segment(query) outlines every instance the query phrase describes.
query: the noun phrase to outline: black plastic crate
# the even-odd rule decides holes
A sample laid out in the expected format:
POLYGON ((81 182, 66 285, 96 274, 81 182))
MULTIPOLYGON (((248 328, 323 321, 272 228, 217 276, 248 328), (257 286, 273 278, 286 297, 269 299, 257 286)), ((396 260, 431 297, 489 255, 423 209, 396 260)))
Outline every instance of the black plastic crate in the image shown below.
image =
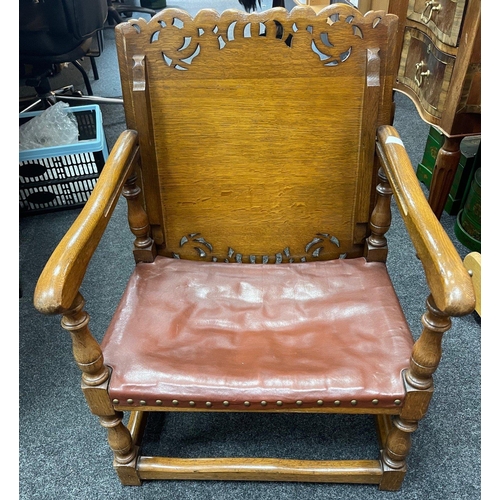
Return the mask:
MULTIPOLYGON (((107 158, 108 152, 102 124, 102 117, 99 107, 94 105, 66 108, 66 112, 72 112, 77 120, 79 131, 79 143, 69 145, 35 149, 20 152, 19 159, 19 176, 20 186, 19 193, 20 215, 29 215, 64 209, 82 207, 88 199, 107 158)), ((20 124, 21 124, 42 112, 20 114, 20 124)))
POLYGON ((20 191, 20 207, 31 213, 35 212, 39 213, 51 211, 64 208, 73 208, 83 206, 86 202, 96 184, 98 177, 94 176, 89 178, 82 178, 68 182, 63 182, 47 183, 43 185, 31 185, 23 187, 20 191))

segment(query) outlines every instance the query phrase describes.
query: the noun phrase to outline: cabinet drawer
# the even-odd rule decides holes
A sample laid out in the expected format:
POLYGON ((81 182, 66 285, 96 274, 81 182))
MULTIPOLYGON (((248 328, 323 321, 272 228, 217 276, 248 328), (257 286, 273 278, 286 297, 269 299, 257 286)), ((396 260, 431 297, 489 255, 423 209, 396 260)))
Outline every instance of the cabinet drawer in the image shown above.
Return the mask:
POLYGON ((443 111, 454 65, 455 58, 437 49, 429 37, 419 30, 408 27, 405 29, 403 46, 398 74, 398 82, 411 89, 416 95, 423 110, 435 117, 440 118, 443 111))
POLYGON ((428 27, 441 42, 456 47, 458 43, 465 8, 466 0, 409 0, 407 14, 407 18, 411 20, 422 24, 428 27))

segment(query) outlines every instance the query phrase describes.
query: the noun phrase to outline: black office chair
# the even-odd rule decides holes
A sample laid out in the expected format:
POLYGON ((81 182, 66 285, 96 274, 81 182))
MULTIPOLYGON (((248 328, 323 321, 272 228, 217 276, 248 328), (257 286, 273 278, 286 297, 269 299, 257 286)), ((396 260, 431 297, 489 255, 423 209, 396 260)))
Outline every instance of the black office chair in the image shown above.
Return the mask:
POLYGON ((108 17, 108 0, 19 0, 19 56, 21 76, 25 78, 25 85, 35 88, 36 95, 33 102, 21 112, 31 110, 41 105, 45 108, 59 100, 69 100, 84 97, 95 102, 123 104, 121 99, 98 98, 94 96, 88 75, 81 62, 84 57, 89 57, 95 81, 99 78, 95 60, 102 52, 102 30, 108 17), (71 85, 55 90, 51 89, 50 78, 56 74, 64 63, 71 63, 82 75, 88 96, 84 96, 71 85))
MULTIPOLYGON (((244 7, 245 11, 249 13, 255 11, 259 8, 261 7, 261 0, 239 0, 240 5, 244 7)), ((285 0, 273 0, 272 7, 285 7, 285 0)))
POLYGON ((115 0, 107 0, 108 8, 108 24, 113 27, 118 24, 126 20, 123 16, 131 15, 133 12, 137 12, 149 14, 152 16, 156 14, 156 10, 155 9, 139 6, 134 5, 115 0))

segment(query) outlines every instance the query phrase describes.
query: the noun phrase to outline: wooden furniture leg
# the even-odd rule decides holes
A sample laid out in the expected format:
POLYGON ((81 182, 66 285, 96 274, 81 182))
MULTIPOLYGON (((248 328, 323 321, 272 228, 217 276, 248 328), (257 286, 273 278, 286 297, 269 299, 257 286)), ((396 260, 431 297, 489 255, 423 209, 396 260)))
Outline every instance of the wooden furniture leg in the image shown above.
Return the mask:
POLYGON ((429 296, 427 303, 427 310, 422 318, 423 330, 413 349, 410 366, 404 375, 408 393, 401 414, 393 419, 392 427, 388 428, 387 421, 378 421, 380 439, 384 446, 381 455, 381 459, 384 471, 380 486, 381 490, 395 491, 400 488, 406 472, 406 458, 411 448, 411 434, 417 429, 418 421, 424 417, 430 402, 433 391, 433 382, 432 375, 436 370, 441 358, 441 346, 443 334, 452 326, 449 316, 437 309, 433 297, 429 296))
POLYGON ((84 299, 79 292, 72 307, 64 313, 61 321, 62 327, 70 333, 73 341, 73 353, 76 362, 82 372, 82 389, 92 413, 98 416, 101 424, 108 431, 108 442, 114 455, 114 467, 123 485, 141 485, 137 472, 136 467, 138 450, 130 431, 122 422, 123 413, 115 411, 109 399, 107 391, 107 383, 109 379, 109 369, 104 363, 101 348, 88 328, 89 316, 84 310, 84 299))
POLYGON ((428 202, 434 213, 439 220, 444 209, 460 159, 460 145, 462 138, 460 135, 459 137, 446 137, 443 145, 438 152, 430 186, 428 202))
POLYGON ((477 314, 481 317, 481 254, 478 252, 471 252, 466 255, 463 262, 470 276, 471 276, 475 294, 476 298, 476 303, 475 310, 477 314))

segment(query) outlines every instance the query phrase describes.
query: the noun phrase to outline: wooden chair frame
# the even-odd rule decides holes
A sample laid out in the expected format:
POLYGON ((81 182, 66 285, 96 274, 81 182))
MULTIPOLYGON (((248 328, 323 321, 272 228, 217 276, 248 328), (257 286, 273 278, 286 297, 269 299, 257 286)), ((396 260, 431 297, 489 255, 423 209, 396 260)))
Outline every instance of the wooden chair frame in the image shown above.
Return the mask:
MULTIPOLYGON (((433 374, 440 362, 442 336, 451 326, 450 317, 468 314, 474 309, 474 293, 471 279, 453 245, 425 199, 403 144, 396 130, 390 124, 390 95, 394 67, 389 71, 381 85, 384 107, 374 119, 378 128, 376 146, 379 169, 372 177, 374 198, 368 207, 371 216, 364 235, 354 242, 352 256, 360 249, 367 260, 384 262, 387 254, 386 234, 391 222, 390 203, 394 196, 423 267, 430 291, 426 310, 422 318, 423 330, 414 345, 411 358, 403 375, 406 393, 403 405, 387 408, 357 408, 271 409, 261 408, 253 411, 312 411, 322 413, 371 413, 375 415, 381 452, 378 460, 333 460, 329 461, 243 458, 185 459, 141 456, 139 443, 150 411, 225 411, 206 408, 162 408, 146 405, 132 410, 127 426, 122 423, 123 412, 131 410, 128 406, 111 400, 108 394, 110 369, 105 363, 100 346, 89 330, 89 316, 84 309, 84 300, 79 290, 90 260, 103 234, 121 192, 127 200, 129 226, 135 237, 133 253, 137 262, 152 262, 158 253, 163 251, 159 218, 160 209, 154 196, 144 198, 140 188, 155 186, 154 169, 143 170, 145 165, 156 163, 151 147, 152 136, 141 135, 132 129, 151 130, 151 124, 140 106, 140 98, 147 109, 149 96, 145 91, 145 67, 139 55, 133 68, 125 64, 125 37, 118 36, 119 58, 123 73, 128 129, 122 133, 113 148, 90 199, 49 260, 39 280, 35 293, 35 306, 44 314, 62 314, 62 325, 72 336, 74 357, 82 373, 82 389, 90 408, 108 432, 108 440, 114 455, 114 465, 122 484, 139 485, 144 480, 156 479, 249 480, 369 483, 378 485, 383 491, 400 489, 406 470, 406 457, 410 450, 410 437, 427 410, 433 391, 433 374), (131 95, 135 90, 140 97, 131 95)), ((297 7, 288 15, 284 9, 275 9, 278 16, 314 20, 316 16, 312 9, 297 7)), ((344 5, 326 7, 318 16, 330 16, 333 12, 357 17, 356 11, 344 5)), ((236 14, 233 10, 230 14, 245 22, 264 19, 260 14, 236 14)), ((396 16, 370 12, 365 19, 385 18, 389 21, 396 16)), ((117 30, 133 29, 131 23, 124 23, 117 30)), ((141 29, 149 29, 151 25, 139 24, 141 29)), ((154 20, 161 19, 162 12, 154 20)))

